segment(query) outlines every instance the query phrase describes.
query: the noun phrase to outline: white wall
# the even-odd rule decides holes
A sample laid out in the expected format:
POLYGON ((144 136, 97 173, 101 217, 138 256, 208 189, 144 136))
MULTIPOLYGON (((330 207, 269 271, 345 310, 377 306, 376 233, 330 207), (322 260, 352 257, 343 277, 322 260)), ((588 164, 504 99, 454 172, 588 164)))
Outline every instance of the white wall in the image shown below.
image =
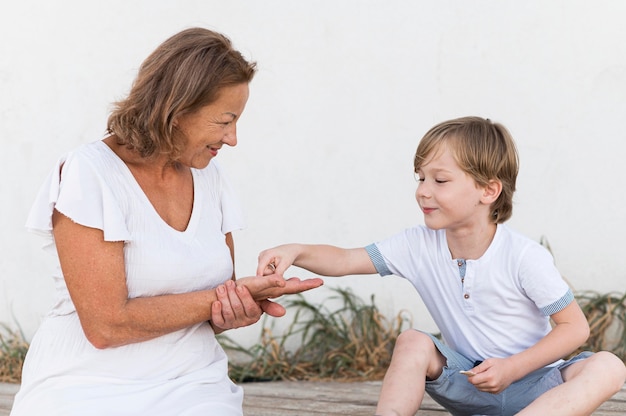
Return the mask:
MULTIPOLYGON (((219 155, 242 195, 249 228, 236 234, 238 275, 253 274, 259 250, 287 241, 325 242, 360 247, 423 220, 414 200, 412 157, 418 141, 428 128, 442 120, 465 115, 480 115, 505 123, 518 141, 521 165, 514 216, 509 225, 535 239, 547 236, 561 271, 577 290, 624 291, 625 263, 623 258, 626 229, 624 184, 626 93, 626 2, 605 0, 511 1, 492 0, 404 1, 323 0, 319 1, 163 1, 1 0, 0 33, 0 182, 2 198, 0 221, 0 322, 21 326, 29 338, 52 301, 49 261, 39 249, 40 240, 22 230, 25 217, 42 180, 60 153, 102 137, 110 103, 126 93, 141 61, 165 38, 184 28, 199 25, 223 31, 248 58, 258 61, 259 72, 251 87, 251 97, 239 128, 239 145, 219 155)), ((435 330, 419 299, 407 283, 396 278, 355 277, 326 280, 328 286, 350 285, 367 300, 372 292, 382 310, 390 315, 405 308, 414 314, 416 326, 435 330)), ((259 326, 236 331, 240 339, 255 339, 259 326)), ((329 294, 320 290, 308 294, 314 302, 329 294)))

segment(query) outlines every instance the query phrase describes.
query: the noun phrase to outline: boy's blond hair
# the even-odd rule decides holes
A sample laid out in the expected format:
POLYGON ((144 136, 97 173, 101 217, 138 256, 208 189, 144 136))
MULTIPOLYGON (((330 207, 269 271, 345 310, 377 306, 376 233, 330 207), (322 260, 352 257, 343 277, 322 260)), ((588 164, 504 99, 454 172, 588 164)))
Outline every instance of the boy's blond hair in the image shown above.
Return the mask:
POLYGON ((469 174, 479 186, 486 186, 490 180, 499 180, 502 184, 502 191, 496 201, 491 205, 490 217, 494 223, 502 223, 508 220, 512 214, 513 203, 512 199, 516 188, 516 179, 519 167, 519 160, 517 150, 512 137, 508 131, 503 125, 478 117, 464 117, 443 122, 431 128, 422 139, 417 148, 414 161, 414 169, 416 173, 431 155, 439 149, 444 143, 450 147, 456 161, 462 170, 469 174))

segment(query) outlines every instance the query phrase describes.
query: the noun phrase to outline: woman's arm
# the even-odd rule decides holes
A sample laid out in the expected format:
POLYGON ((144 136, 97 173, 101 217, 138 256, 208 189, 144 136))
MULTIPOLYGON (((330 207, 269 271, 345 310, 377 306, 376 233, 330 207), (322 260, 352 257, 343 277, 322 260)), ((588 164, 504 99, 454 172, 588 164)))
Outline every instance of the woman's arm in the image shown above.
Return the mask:
MULTIPOLYGON (((76 309, 86 336, 96 348, 106 348, 148 340, 208 320, 212 319, 212 306, 218 297, 215 289, 176 294, 129 299, 124 265, 123 242, 105 242, 102 230, 86 227, 77 223, 55 210, 53 214, 53 232, 64 277, 71 297, 76 309)), ((298 289, 284 280, 281 276, 273 276, 248 278, 248 288, 253 298, 258 301, 268 297, 275 297, 298 289)))
MULTIPOLYGON (((216 288, 217 300, 213 302, 211 311, 212 319, 209 321, 215 333, 220 333, 226 330, 250 325, 256 323, 260 318, 263 312, 259 303, 254 300, 248 291, 236 290, 235 284, 229 284, 221 285, 216 288)), ((235 264, 235 255, 234 240, 231 232, 225 234, 225 241, 230 253, 233 266, 233 273, 232 277, 233 283, 236 279, 235 264)))

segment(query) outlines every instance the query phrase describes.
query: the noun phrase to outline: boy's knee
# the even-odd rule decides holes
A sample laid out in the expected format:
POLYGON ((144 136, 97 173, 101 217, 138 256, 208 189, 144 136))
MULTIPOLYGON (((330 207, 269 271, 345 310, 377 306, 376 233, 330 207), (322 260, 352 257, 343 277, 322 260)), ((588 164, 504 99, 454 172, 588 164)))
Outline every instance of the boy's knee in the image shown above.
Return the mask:
POLYGON ((618 384, 618 390, 620 390, 626 381, 626 364, 618 357, 614 353, 603 351, 596 354, 600 354, 606 362, 606 368, 610 368, 614 369, 613 373, 615 374, 616 380, 618 384))
POLYGON ((595 358, 606 369, 611 368, 618 370, 617 374, 622 374, 626 376, 626 366, 622 360, 614 354, 610 352, 606 351, 601 351, 594 354, 591 358, 595 358))
POLYGON ((626 382, 626 366, 622 360, 618 357, 612 353, 606 351, 598 352, 603 362, 603 366, 606 372, 605 374, 609 374, 609 376, 614 382, 614 393, 619 392, 626 382))
POLYGON ((397 349, 399 347, 406 348, 404 347, 415 348, 422 348, 425 346, 434 345, 432 339, 427 335, 419 331, 413 329, 409 329, 402 332, 398 337, 395 344, 397 349))
POLYGON ((589 374, 588 370, 595 376, 604 380, 607 384, 612 386, 613 392, 619 392, 626 382, 626 366, 622 360, 613 353, 606 351, 600 351, 583 361, 585 369, 581 370, 586 374, 589 374))
POLYGON ((401 333, 396 340, 393 355, 397 356, 401 355, 406 356, 410 356, 414 359, 419 360, 429 359, 438 352, 433 341, 430 336, 419 331, 410 329, 401 333))
POLYGON ((420 369, 424 371, 426 377, 432 379, 436 378, 440 375, 446 360, 436 347, 434 342, 430 336, 417 330, 410 329, 401 333, 398 337, 396 341, 392 357, 392 362, 398 363, 402 363, 404 368, 420 369))

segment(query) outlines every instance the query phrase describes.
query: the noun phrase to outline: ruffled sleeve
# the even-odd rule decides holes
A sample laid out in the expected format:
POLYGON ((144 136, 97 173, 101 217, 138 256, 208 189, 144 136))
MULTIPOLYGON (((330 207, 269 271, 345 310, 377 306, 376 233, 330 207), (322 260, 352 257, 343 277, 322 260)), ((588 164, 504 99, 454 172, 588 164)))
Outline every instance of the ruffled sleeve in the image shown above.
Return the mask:
POLYGON ((220 182, 220 199, 222 215, 222 231, 224 234, 245 228, 245 222, 240 202, 235 190, 224 173, 217 160, 212 160, 211 164, 217 172, 220 182))
POLYGON ((65 215, 73 221, 87 227, 103 230, 105 241, 131 241, 131 236, 126 226, 125 216, 120 207, 120 203, 115 196, 103 175, 107 164, 103 161, 93 160, 94 153, 86 145, 78 150, 60 158, 45 180, 38 194, 27 219, 26 228, 30 231, 40 235, 47 239, 49 245, 53 245, 52 226, 52 215, 54 208, 65 215))

